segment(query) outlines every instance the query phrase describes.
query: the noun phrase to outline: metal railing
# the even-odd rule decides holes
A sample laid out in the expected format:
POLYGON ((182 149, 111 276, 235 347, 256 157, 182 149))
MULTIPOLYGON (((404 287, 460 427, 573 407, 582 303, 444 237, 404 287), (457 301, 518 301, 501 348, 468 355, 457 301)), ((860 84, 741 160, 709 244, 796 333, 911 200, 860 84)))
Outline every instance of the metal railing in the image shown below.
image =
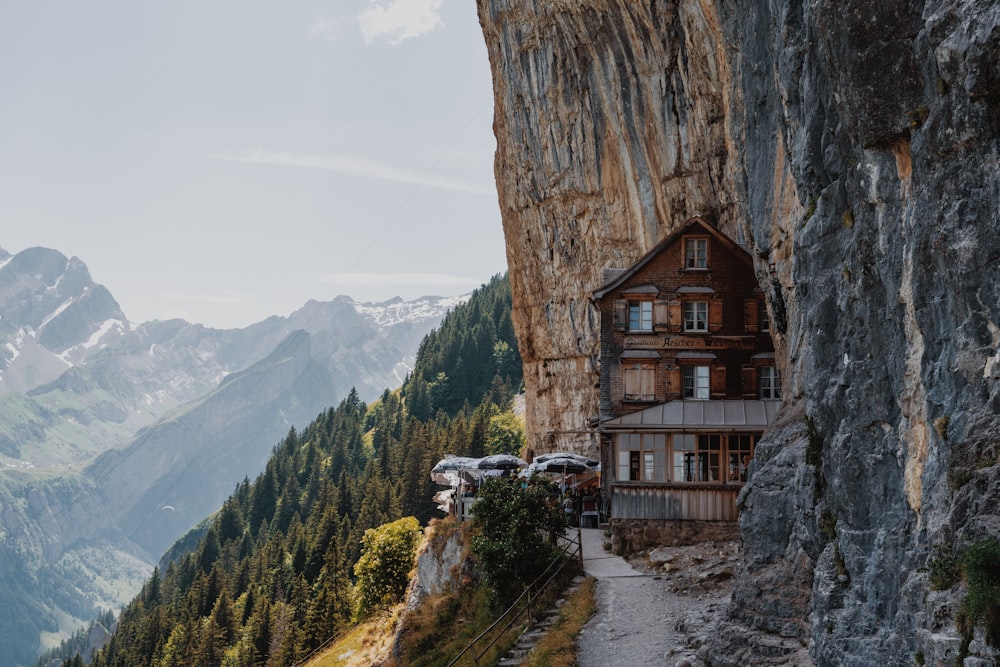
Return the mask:
POLYGON ((551 584, 567 565, 577 559, 582 567, 583 562, 582 545, 582 535, 578 527, 575 540, 569 537, 563 536, 561 550, 536 579, 528 585, 522 593, 507 610, 465 647, 446 667, 453 667, 464 657, 470 654, 476 667, 481 667, 481 659, 520 621, 524 618, 524 631, 531 627, 534 618, 535 606, 551 584))

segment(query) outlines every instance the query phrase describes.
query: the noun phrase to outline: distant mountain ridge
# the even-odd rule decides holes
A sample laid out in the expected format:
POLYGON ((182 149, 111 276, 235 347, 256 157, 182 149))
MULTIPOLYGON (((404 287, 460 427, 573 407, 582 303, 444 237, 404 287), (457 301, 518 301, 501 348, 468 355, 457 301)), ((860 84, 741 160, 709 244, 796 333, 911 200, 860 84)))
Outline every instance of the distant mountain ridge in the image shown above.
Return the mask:
POLYGON ((371 400, 387 386, 398 386, 403 381, 422 337, 452 308, 469 297, 428 297, 407 301, 397 298, 381 303, 361 303, 343 295, 327 302, 311 301, 287 317, 273 316, 242 329, 221 330, 177 320, 130 323, 106 287, 94 283, 84 262, 47 248, 32 248, 11 256, 0 248, 0 465, 79 466, 107 449, 124 445, 138 431, 185 403, 209 394, 228 374, 240 371, 268 356, 289 334, 300 329, 312 335, 312 354, 329 372, 336 400, 354 385, 364 400, 371 400))
POLYGON ((11 255, 0 248, 0 557, 0 664, 27 665, 40 632, 58 631, 57 618, 88 619, 94 609, 120 605, 130 598, 166 546, 219 505, 243 477, 256 475, 289 428, 303 426, 354 388, 364 400, 372 400, 389 387, 399 386, 412 367, 421 339, 468 296, 360 303, 344 295, 327 302, 311 300, 289 316, 273 316, 242 329, 220 330, 178 320, 130 323, 109 291, 93 281, 84 262, 49 249, 33 248, 11 255))

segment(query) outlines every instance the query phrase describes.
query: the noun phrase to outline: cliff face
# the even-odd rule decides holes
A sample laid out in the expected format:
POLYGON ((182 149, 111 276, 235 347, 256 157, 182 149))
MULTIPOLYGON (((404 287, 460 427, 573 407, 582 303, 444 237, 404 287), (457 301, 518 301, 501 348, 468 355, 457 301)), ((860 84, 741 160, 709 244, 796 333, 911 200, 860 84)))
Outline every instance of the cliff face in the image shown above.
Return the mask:
POLYGON ((758 449, 755 473, 741 499, 744 561, 730 614, 706 656, 716 664, 783 663, 803 643, 818 664, 909 664, 919 651, 928 662, 954 657, 958 640, 952 618, 962 593, 930 591, 926 570, 939 544, 948 551, 1000 532, 1000 469, 997 465, 1000 399, 1000 4, 970 0, 864 2, 860 0, 633 2, 629 0, 477 0, 494 73, 497 177, 528 399, 528 436, 541 449, 594 446, 583 431, 596 413, 596 314, 586 299, 607 267, 626 266, 690 215, 703 214, 750 248, 769 304, 786 396, 785 420, 758 449))
POLYGON ((496 174, 508 249, 508 263, 514 298, 513 314, 525 370, 528 427, 540 450, 596 448, 585 433, 588 418, 597 416, 596 340, 599 323, 588 296, 600 285, 602 268, 629 266, 675 226, 697 213, 707 217, 736 237, 740 208, 729 185, 735 178, 733 148, 725 130, 726 91, 717 83, 729 77, 722 51, 712 45, 721 42, 721 21, 714 8, 693 3, 666 3, 479 0, 480 14, 494 70, 497 139, 496 174))

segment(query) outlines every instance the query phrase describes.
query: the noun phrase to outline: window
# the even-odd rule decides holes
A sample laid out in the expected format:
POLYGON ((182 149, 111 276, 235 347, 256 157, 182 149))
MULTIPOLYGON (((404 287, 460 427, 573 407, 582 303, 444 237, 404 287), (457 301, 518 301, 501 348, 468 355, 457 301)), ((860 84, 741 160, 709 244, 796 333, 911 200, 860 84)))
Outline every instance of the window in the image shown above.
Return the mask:
POLYGON ((756 437, 752 434, 733 434, 726 436, 719 434, 701 434, 681 433, 672 436, 670 452, 671 470, 671 481, 677 483, 722 483, 741 484, 746 482, 748 465, 752 457, 756 437), (722 461, 726 461, 726 468, 721 467, 722 461))
POLYGON ((751 458, 753 454, 754 436, 750 434, 733 434, 728 436, 727 449, 728 458, 727 481, 734 483, 745 483, 747 479, 747 469, 751 458))
POLYGON ((708 331, 708 301, 684 301, 682 305, 683 317, 683 330, 689 332, 695 331, 700 332, 708 331))
POLYGON ((758 316, 759 320, 759 332, 769 332, 770 328, 766 304, 762 299, 759 303, 759 312, 758 316))
POLYGON ((634 332, 649 332, 653 330, 653 305, 652 301, 646 300, 641 301, 630 301, 628 304, 628 330, 634 332))
POLYGON ((781 399, 780 380, 775 366, 763 366, 759 368, 758 376, 759 380, 759 397, 762 399, 781 399))
POLYGON ((666 434, 658 434, 620 433, 616 437, 616 458, 617 464, 616 477, 617 481, 667 482, 666 473, 666 434))
POLYGON ((655 385, 656 367, 653 361, 622 361, 624 385, 624 400, 651 401, 655 400, 655 385))
POLYGON ((685 254, 684 268, 688 269, 708 269, 708 263, 707 259, 708 253, 708 239, 704 237, 694 237, 692 238, 686 238, 684 242, 685 254))
POLYGON ((717 434, 709 435, 679 434, 672 437, 673 474, 672 481, 683 482, 717 482, 721 481, 720 461, 722 452, 722 436, 717 434))
POLYGON ((682 398, 691 399, 708 400, 710 393, 709 366, 684 366, 682 369, 682 398))

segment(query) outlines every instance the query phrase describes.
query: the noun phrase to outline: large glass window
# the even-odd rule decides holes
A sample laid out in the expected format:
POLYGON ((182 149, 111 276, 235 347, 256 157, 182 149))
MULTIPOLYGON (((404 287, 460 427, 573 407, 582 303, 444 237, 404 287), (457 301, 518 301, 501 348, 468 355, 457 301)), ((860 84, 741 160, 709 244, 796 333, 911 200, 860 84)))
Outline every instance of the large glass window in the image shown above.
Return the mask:
POLYGON ((624 385, 624 400, 651 401, 655 400, 655 363, 651 361, 622 361, 624 385))
POLYGON ((752 456, 755 437, 750 434, 730 434, 727 439, 727 451, 728 459, 727 482, 745 483, 747 479, 747 469, 752 456))
POLYGON ((708 253, 708 239, 703 237, 695 237, 691 238, 686 238, 684 243, 685 251, 685 268, 694 269, 705 269, 708 265, 707 261, 708 253))
POLYGON ((621 481, 667 482, 666 471, 666 434, 659 434, 622 433, 616 436, 616 480, 621 481))
POLYGON ((684 301, 682 305, 683 317, 683 325, 684 331, 704 332, 708 330, 708 302, 704 301, 684 301))
POLYGON ((652 331, 653 327, 652 321, 653 313, 653 305, 652 301, 646 300, 641 301, 630 301, 628 304, 628 330, 634 332, 647 332, 652 331))
POLYGON ((758 376, 759 378, 759 395, 761 399, 781 399, 780 379, 775 366, 763 366, 759 368, 758 376))
POLYGON ((671 481, 676 482, 741 484, 747 481, 747 468, 753 453, 755 436, 751 434, 732 434, 727 436, 720 434, 700 434, 682 433, 671 436, 670 460, 671 464, 671 481), (725 468, 721 467, 724 460, 726 464, 725 468))
POLYGON ((708 366, 684 366, 682 369, 682 394, 683 398, 689 399, 708 400, 710 395, 710 370, 708 366))
POLYGON ((672 481, 687 482, 721 482, 720 462, 722 451, 722 435, 715 435, 676 434, 672 439, 673 473, 672 481))

